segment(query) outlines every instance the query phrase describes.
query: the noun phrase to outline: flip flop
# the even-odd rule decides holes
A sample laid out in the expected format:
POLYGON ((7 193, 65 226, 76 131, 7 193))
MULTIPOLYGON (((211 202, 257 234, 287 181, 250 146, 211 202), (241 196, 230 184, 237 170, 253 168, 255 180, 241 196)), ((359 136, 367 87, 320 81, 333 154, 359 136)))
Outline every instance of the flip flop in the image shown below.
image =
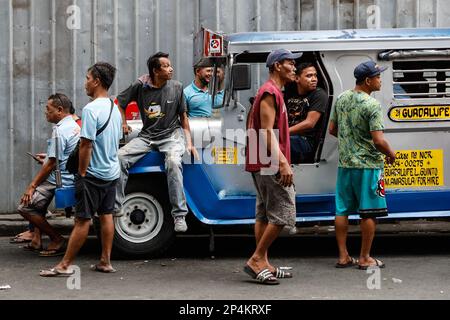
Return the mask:
POLYGON ((43 247, 41 246, 38 248, 33 247, 31 244, 32 243, 29 243, 21 248, 23 248, 23 250, 31 252, 39 252, 43 250, 43 247))
POLYGON ((366 270, 370 267, 377 267, 381 269, 381 268, 385 268, 385 264, 381 261, 377 259, 374 259, 376 264, 374 265, 370 265, 366 266, 358 265, 358 268, 361 270, 366 270))
POLYGON ((267 285, 277 285, 280 283, 279 282, 276 278, 270 271, 270 270, 266 268, 257 274, 247 265, 245 266, 244 267, 244 271, 254 279, 258 281, 259 283, 267 285))
POLYGON ((67 244, 66 241, 64 241, 60 248, 56 249, 48 250, 49 249, 40 251, 39 256, 42 257, 53 257, 64 256, 65 253, 67 248, 67 244))
POLYGON ((55 269, 57 268, 51 268, 53 269, 45 270, 41 270, 39 274, 42 277, 69 277, 73 275, 74 273, 74 271, 68 272, 70 271, 62 271, 55 269))
POLYGON ((117 270, 113 268, 111 269, 106 269, 102 268, 98 265, 91 265, 90 268, 93 272, 94 271, 102 273, 116 273, 117 271, 117 270))
POLYGON ((288 269, 284 269, 287 267, 276 267, 274 272, 273 273, 274 276, 278 279, 284 279, 293 278, 293 274, 290 272, 284 271, 288 269))
POLYGON ((11 237, 9 243, 12 244, 21 244, 30 243, 33 241, 30 239, 25 239, 18 237, 13 237, 12 239, 11 237))
POLYGON ((359 261, 356 259, 352 257, 350 257, 350 260, 344 264, 338 263, 336 263, 335 267, 338 268, 345 268, 352 267, 358 265, 359 261))

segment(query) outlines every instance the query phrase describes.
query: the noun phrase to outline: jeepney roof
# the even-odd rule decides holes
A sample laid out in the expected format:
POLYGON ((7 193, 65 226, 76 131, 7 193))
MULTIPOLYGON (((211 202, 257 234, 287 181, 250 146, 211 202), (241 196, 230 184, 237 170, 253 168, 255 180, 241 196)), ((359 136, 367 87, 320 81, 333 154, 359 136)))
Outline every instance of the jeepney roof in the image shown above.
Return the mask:
POLYGON ((290 31, 268 32, 258 32, 238 33, 225 35, 225 40, 228 46, 227 53, 239 53, 247 50, 250 52, 269 52, 277 48, 284 48, 293 51, 319 51, 352 50, 368 50, 379 49, 383 50, 394 49, 435 49, 450 48, 450 28, 437 28, 405 29, 400 28, 396 29, 368 29, 313 31, 290 31))

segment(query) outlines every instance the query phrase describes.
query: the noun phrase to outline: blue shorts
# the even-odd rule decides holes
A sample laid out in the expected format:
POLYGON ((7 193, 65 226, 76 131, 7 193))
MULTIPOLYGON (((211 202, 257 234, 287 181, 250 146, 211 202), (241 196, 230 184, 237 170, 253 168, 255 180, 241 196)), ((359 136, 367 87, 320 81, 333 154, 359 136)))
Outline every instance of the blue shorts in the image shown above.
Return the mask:
POLYGON ((385 194, 383 169, 358 169, 338 168, 337 184, 336 189, 336 216, 347 216, 354 213, 359 213, 362 219, 369 218, 384 217, 388 215, 385 194))

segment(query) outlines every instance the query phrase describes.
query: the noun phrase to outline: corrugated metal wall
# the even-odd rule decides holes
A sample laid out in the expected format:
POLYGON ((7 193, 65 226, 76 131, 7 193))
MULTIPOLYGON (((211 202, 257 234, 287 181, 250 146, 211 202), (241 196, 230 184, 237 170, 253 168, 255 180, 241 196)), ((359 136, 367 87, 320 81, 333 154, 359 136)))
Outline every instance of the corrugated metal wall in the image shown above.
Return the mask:
POLYGON ((378 6, 381 18, 380 23, 381 28, 412 27, 450 27, 450 3, 444 0, 213 0, 0 0, 0 138, 2 150, 0 154, 0 212, 14 212, 20 195, 38 168, 25 153, 45 150, 47 137, 50 130, 43 113, 46 99, 52 92, 59 91, 69 95, 79 111, 88 100, 84 92, 84 78, 86 69, 95 61, 103 60, 114 63, 119 69, 118 77, 111 92, 116 94, 138 76, 146 71, 145 62, 150 54, 160 50, 171 53, 176 72, 176 78, 186 83, 191 82, 192 46, 193 34, 203 25, 211 29, 226 32, 362 28, 374 25, 373 5, 378 6))

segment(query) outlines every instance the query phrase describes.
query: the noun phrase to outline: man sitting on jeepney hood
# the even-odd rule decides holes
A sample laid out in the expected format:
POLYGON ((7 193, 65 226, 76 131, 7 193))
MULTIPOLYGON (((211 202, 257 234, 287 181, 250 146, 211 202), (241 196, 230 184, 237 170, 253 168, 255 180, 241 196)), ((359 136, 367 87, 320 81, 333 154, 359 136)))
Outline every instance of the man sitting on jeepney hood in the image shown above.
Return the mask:
POLYGON ((156 150, 165 154, 165 162, 168 186, 169 199, 172 207, 172 215, 174 219, 174 228, 176 232, 187 232, 185 217, 188 212, 183 186, 182 163, 182 157, 186 150, 198 159, 198 155, 192 144, 189 123, 187 116, 182 84, 172 80, 173 70, 168 54, 159 52, 149 58, 148 63, 149 74, 142 77, 117 97, 122 112, 124 133, 128 132, 124 109, 132 101, 137 101, 143 123, 143 127, 138 137, 134 139, 119 151, 119 158, 121 166, 121 176, 117 187, 115 211, 116 216, 122 215, 121 211, 125 195, 124 193, 128 178, 128 170, 151 150, 156 150))
MULTIPOLYGON (((211 117, 212 113, 212 97, 209 92, 209 86, 213 73, 213 69, 210 63, 207 59, 203 59, 194 66, 194 70, 195 78, 191 84, 183 90, 186 102, 189 118, 204 117, 211 117)), ((222 106, 224 94, 222 89, 215 97, 214 108, 219 108, 222 106)), ((219 67, 219 82, 223 77, 223 72, 219 67)))
POLYGON ((326 112, 328 104, 328 95, 323 89, 318 87, 318 82, 317 71, 312 63, 302 63, 297 66, 295 82, 286 86, 285 95, 286 106, 288 110, 291 141, 291 155, 293 164, 303 163, 309 161, 313 161, 317 136, 320 129, 323 116, 326 112))

